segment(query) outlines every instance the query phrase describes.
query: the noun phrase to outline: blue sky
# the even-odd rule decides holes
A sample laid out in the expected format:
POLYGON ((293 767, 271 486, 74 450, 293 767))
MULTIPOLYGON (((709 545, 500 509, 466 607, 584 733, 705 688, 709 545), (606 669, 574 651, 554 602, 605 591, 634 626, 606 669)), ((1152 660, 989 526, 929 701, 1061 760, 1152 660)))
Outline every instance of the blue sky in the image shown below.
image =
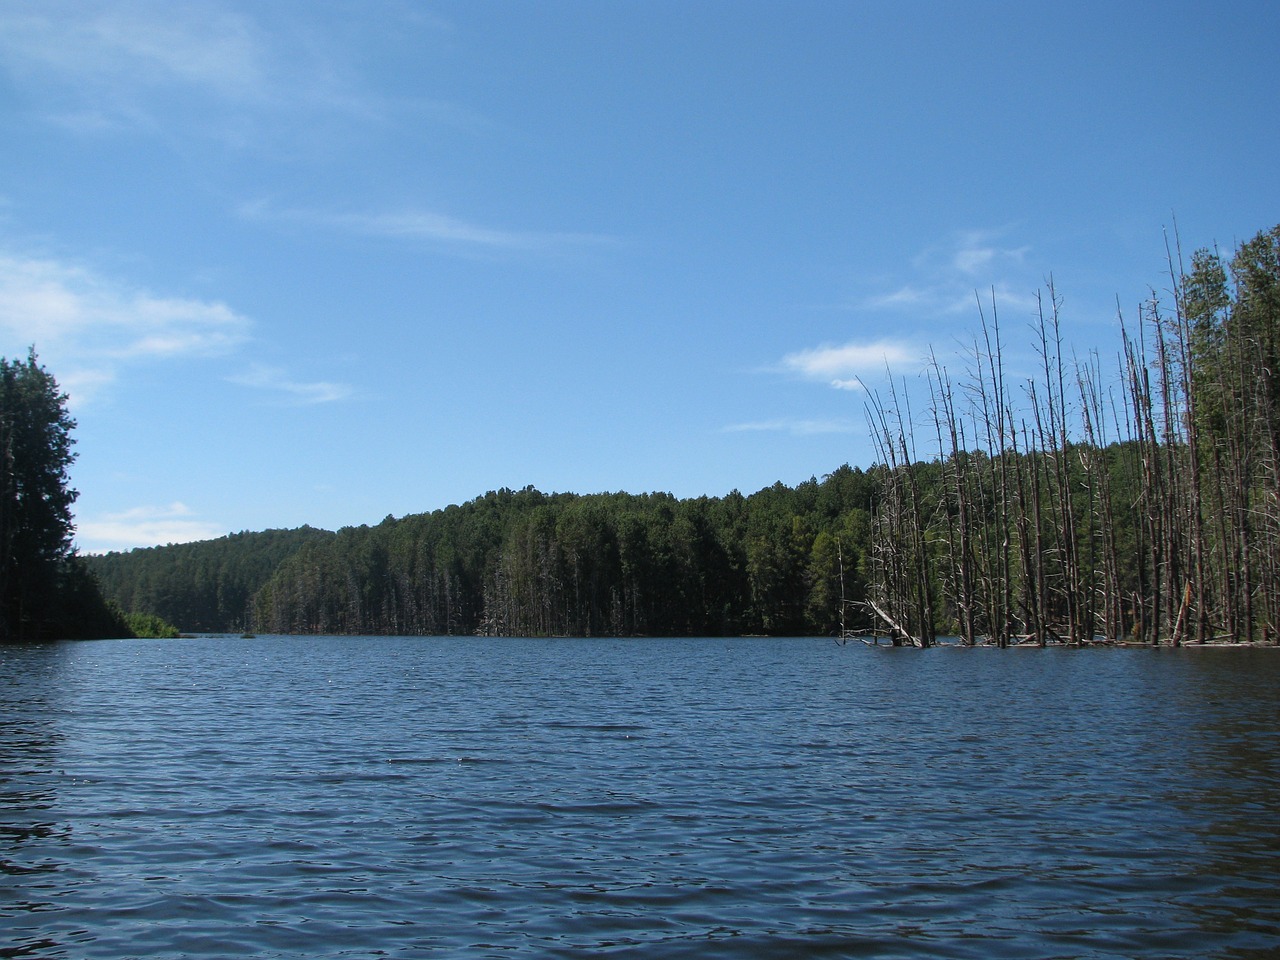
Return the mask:
POLYGON ((19 358, 31 344, 71 396, 79 457, 73 469, 80 549, 93 552, 309 523, 330 529, 444 507, 504 486, 560 491, 668 491, 683 497, 790 484, 874 459, 859 381, 875 387, 888 369, 916 384, 931 344, 950 368, 979 323, 974 291, 994 292, 1008 341, 1020 347, 1044 279, 1054 276, 1071 347, 1118 351, 1117 312, 1168 286, 1164 241, 1175 220, 1185 248, 1233 245, 1280 221, 1280 137, 1274 113, 1280 9, 1275 3, 884 3, 727 0, 131 2, 0 1, 0 354, 19 358))

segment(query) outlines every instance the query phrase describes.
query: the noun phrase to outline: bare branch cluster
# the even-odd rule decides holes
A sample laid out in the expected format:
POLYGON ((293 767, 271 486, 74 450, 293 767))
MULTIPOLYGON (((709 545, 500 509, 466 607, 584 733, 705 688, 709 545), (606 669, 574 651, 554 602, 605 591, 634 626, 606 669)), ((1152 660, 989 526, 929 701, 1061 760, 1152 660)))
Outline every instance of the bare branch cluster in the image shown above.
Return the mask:
POLYGON ((1242 245, 1230 263, 1207 249, 1196 252, 1188 269, 1170 249, 1170 303, 1153 294, 1140 308, 1136 329, 1121 320, 1122 345, 1110 375, 1096 352, 1069 358, 1064 351, 1060 298, 1051 279, 1040 297, 1032 335, 1038 363, 1035 375, 1011 387, 996 304, 979 304, 980 328, 965 375, 957 382, 934 356, 929 371, 930 422, 935 457, 918 460, 906 391, 893 384, 887 400, 873 396, 867 412, 887 474, 869 556, 867 605, 894 642, 928 646, 945 630, 967 644, 1142 642, 1280 642, 1280 234, 1279 226, 1242 245))

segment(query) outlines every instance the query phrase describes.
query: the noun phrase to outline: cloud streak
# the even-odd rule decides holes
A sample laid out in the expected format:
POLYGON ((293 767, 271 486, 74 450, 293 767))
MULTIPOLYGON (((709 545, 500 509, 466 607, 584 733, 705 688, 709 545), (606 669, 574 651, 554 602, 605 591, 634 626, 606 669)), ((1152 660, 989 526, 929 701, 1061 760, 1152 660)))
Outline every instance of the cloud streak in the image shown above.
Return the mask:
MULTIPOLYGON (((250 341, 253 323, 222 301, 162 296, 109 279, 85 267, 53 260, 0 254, 0 351, 23 351, 35 344, 43 360, 56 363, 60 384, 77 406, 89 402, 111 386, 125 368, 140 364, 235 357, 250 341)), ((256 363, 227 380, 242 386, 273 392, 285 403, 303 407, 348 399, 354 392, 350 385, 328 381, 301 382, 279 368, 256 363)))
POLYGON ((231 383, 276 393, 288 404, 302 406, 329 403, 346 399, 352 395, 352 388, 347 384, 325 381, 303 382, 292 379, 286 372, 278 368, 255 363, 245 372, 229 378, 231 383))
POLYGON ((212 7, 185 5, 59 3, 55 1, 0 11, 0 51, 15 77, 65 107, 69 105, 81 123, 133 126, 151 118, 144 104, 159 90, 176 86, 229 101, 260 100, 267 85, 263 45, 249 20, 212 7))
POLYGON ((219 5, 136 0, 130 3, 47 0, 39 4, 12 5, 0 10, 0 66, 28 91, 49 120, 81 133, 120 130, 153 130, 172 125, 200 129, 246 146, 270 138, 282 121, 295 130, 321 113, 381 117, 386 107, 364 93, 343 73, 339 48, 314 35, 290 35, 286 51, 285 38, 273 36, 258 20, 219 5), (270 117, 273 125, 258 122, 251 137, 245 135, 244 121, 270 117), (227 123, 229 110, 238 118, 227 123))
POLYGON ((780 432, 798 436, 811 436, 825 434, 838 434, 853 433, 858 429, 852 421, 841 419, 805 419, 778 418, 767 420, 735 424, 725 427, 723 431, 732 433, 749 432, 780 432))
POLYGON ((919 353, 906 342, 884 339, 868 342, 851 342, 840 345, 826 345, 802 350, 786 355, 780 363, 783 369, 809 380, 824 382, 837 389, 848 390, 861 390, 863 378, 891 370, 919 364, 919 353))
POLYGON ((67 385, 78 384, 76 392, 89 392, 114 380, 120 367, 128 363, 196 357, 226 356, 247 341, 252 323, 223 302, 161 296, 113 281, 83 267, 54 260, 0 254, 0 334, 8 344, 23 348, 31 344, 72 364, 65 376, 67 385))
POLYGON ((978 296, 986 300, 993 292, 999 305, 1020 309, 1035 309, 1035 298, 1031 293, 1043 279, 1029 277, 1026 262, 1031 247, 1005 245, 999 242, 1008 230, 969 230, 956 233, 950 239, 931 245, 911 259, 909 268, 912 278, 888 291, 864 296, 857 304, 857 310, 888 311, 917 316, 923 319, 976 313, 978 296))
POLYGON ((983 274, 1004 267, 1021 267, 1030 249, 1028 246, 1015 247, 1001 246, 996 243, 1007 231, 1001 230, 969 230, 960 234, 950 259, 953 269, 967 275, 983 274))
POLYGON ((343 213, 298 209, 278 209, 261 202, 241 204, 239 212, 246 219, 318 227, 378 238, 434 243, 458 249, 545 253, 615 243, 615 239, 606 235, 586 233, 517 230, 478 224, 433 211, 412 208, 398 211, 363 213, 343 213))

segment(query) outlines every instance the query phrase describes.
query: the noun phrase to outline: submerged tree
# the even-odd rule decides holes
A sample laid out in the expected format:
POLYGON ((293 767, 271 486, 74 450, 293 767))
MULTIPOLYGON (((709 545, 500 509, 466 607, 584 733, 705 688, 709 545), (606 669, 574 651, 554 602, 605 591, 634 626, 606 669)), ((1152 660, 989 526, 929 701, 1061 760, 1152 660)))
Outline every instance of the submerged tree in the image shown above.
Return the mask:
POLYGON ((918 619, 933 612, 935 629, 956 631, 963 642, 1080 642, 1128 637, 1151 643, 1205 642, 1211 639, 1275 642, 1280 638, 1280 231, 1279 226, 1244 243, 1229 262, 1210 250, 1197 251, 1185 273, 1179 256, 1169 250, 1172 308, 1155 293, 1141 307, 1136 328, 1123 327, 1117 379, 1108 385, 1097 355, 1068 365, 1063 348, 1060 302, 1051 280, 1032 326, 1038 368, 1023 386, 1021 404, 1007 390, 998 323, 983 316, 966 394, 957 394, 946 371, 934 360, 930 373, 933 432, 942 480, 940 496, 918 486, 925 467, 915 457, 909 416, 899 415, 896 393, 890 406, 873 405, 869 418, 888 476, 876 523, 871 584, 880 620, 894 633, 927 637, 930 627, 918 619), (940 602, 925 606, 932 589, 940 602), (945 544, 941 555, 926 544, 945 544))

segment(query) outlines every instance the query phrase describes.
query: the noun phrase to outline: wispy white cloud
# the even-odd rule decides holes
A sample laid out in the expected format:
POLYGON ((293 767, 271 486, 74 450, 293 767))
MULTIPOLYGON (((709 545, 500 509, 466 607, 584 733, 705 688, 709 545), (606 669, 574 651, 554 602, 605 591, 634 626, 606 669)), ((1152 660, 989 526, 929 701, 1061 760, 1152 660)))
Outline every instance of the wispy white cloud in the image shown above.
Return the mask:
POLYGON ((950 255, 950 265, 955 271, 970 276, 986 274, 1008 267, 1021 267, 1030 248, 1026 246, 1013 247, 999 244, 999 240, 1008 233, 1007 229, 995 230, 975 230, 963 231, 955 238, 950 255))
POLYGON ((977 308, 975 293, 986 301, 994 293, 998 304, 1013 309, 1030 309, 1035 307, 1034 292, 1044 278, 1030 275, 1027 264, 1030 247, 1000 242, 1011 232, 1011 228, 960 231, 919 251, 904 268, 912 276, 889 291, 868 294, 855 303, 856 310, 892 311, 914 316, 921 320, 975 313, 977 308))
POLYGON ((907 284, 889 293, 872 296, 866 301, 867 305, 877 308, 913 307, 930 304, 932 295, 927 291, 918 287, 907 284))
MULTIPOLYGON (((223 302, 163 296, 110 279, 86 267, 45 258, 0 255, 0 352, 24 352, 28 346, 36 346, 42 359, 56 366, 60 386, 69 393, 73 405, 83 405, 110 387, 128 366, 200 358, 234 358, 250 340, 252 322, 223 302)), ((303 382, 276 368, 256 363, 228 380, 240 385, 273 392, 285 402, 296 405, 316 405, 349 398, 353 391, 348 384, 326 381, 303 382)))
POLYGON ((1005 281, 997 281, 980 288, 966 287, 962 284, 939 282, 932 285, 906 286, 889 294, 869 296, 857 306, 858 310, 891 311, 918 317, 923 320, 967 314, 976 315, 978 301, 988 302, 994 293, 998 303, 1005 307, 1021 309, 1035 307, 1034 295, 1022 292, 1005 281))
POLYGON ((416 209, 368 213, 343 213, 314 210, 279 209, 262 202, 242 204, 238 212, 247 219, 288 223, 344 231, 366 236, 436 243, 461 248, 535 252, 552 252, 613 243, 615 238, 600 234, 567 232, 518 230, 478 224, 432 211, 416 209))
POLYGON ((975 274, 991 264, 995 258, 996 252, 991 248, 971 248, 957 251, 953 263, 957 270, 966 274, 975 274))
POLYGON ((354 392, 348 384, 326 381, 303 382, 292 379, 284 370, 255 362, 244 372, 229 378, 231 382, 240 385, 273 392, 281 396, 284 402, 294 405, 309 405, 326 403, 347 399, 354 392))
POLYGON ((53 94, 87 121, 94 117, 102 124, 134 123, 144 117, 143 100, 158 88, 180 85, 224 98, 241 100, 261 97, 266 85, 263 45, 248 19, 214 6, 197 4, 121 3, 70 3, 51 0, 40 4, 10 5, 0 12, 0 51, 11 73, 47 95, 53 94))
POLYGON ((742 423, 730 425, 724 428, 725 432, 782 432, 797 436, 809 436, 823 434, 839 434, 856 432, 858 428, 852 421, 843 419, 802 419, 778 418, 767 420, 742 423))
POLYGON ((182 543, 216 538, 226 532, 210 522, 198 518, 191 509, 180 501, 164 506, 147 505, 97 518, 78 519, 77 524, 77 544, 85 552, 101 552, 161 544, 182 543))
POLYGON ((22 349, 34 343, 45 357, 59 359, 60 380, 76 400, 113 381, 122 365, 144 361, 229 355, 249 338, 250 321, 222 302, 161 296, 108 279, 88 268, 51 259, 0 254, 0 334, 7 349, 22 349))
MULTIPOLYGON (((166 0, 45 0, 38 4, 8 4, 0 9, 0 69, 6 70, 50 120, 82 132, 199 124, 204 131, 243 138, 239 123, 225 124, 206 108, 225 108, 240 112, 266 111, 277 120, 300 111, 377 115, 383 110, 343 72, 335 46, 313 36, 276 37, 252 17, 217 3, 171 3, 166 0), (206 109, 192 109, 194 97, 206 109)), ((272 131, 259 124, 253 142, 272 131)))
POLYGON ((808 379, 827 383, 836 389, 860 390, 863 377, 882 375, 886 369, 892 370, 921 365, 921 353, 907 342, 886 339, 866 342, 851 342, 840 345, 824 345, 791 353, 782 358, 781 367, 785 370, 808 379))
POLYGON ((866 387, 864 381, 859 377, 839 379, 833 379, 830 384, 834 389, 858 392, 866 392, 866 387))

